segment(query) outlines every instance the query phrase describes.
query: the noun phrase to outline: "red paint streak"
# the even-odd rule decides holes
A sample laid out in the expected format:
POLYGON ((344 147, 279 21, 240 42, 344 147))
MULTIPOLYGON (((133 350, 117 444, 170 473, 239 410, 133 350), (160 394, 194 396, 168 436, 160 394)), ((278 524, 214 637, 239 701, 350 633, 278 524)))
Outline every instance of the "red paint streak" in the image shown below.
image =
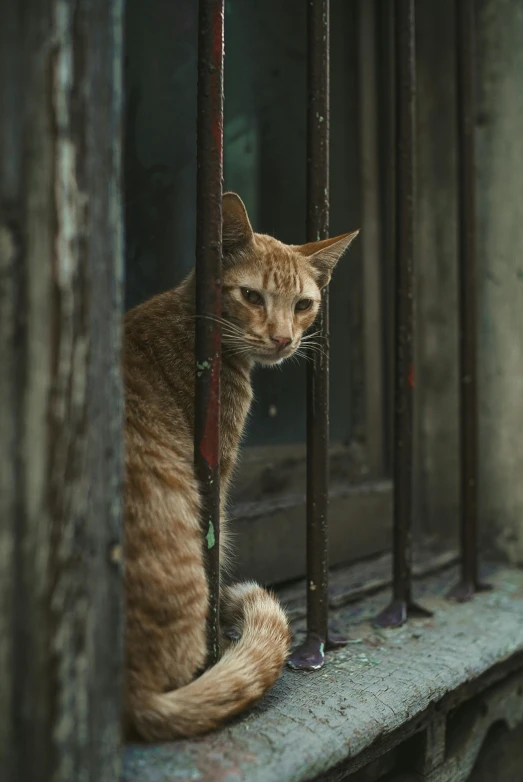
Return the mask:
POLYGON ((206 462, 212 471, 216 469, 219 463, 219 434, 220 416, 219 393, 219 374, 216 360, 213 360, 211 372, 211 383, 204 434, 200 446, 200 452, 206 462))
POLYGON ((222 127, 221 122, 217 118, 215 113, 211 128, 213 136, 216 150, 219 156, 220 165, 222 164, 223 158, 222 131, 222 127))
POLYGON ((408 383, 410 388, 414 388, 415 382, 414 372, 414 368, 413 365, 411 365, 408 376, 408 383))

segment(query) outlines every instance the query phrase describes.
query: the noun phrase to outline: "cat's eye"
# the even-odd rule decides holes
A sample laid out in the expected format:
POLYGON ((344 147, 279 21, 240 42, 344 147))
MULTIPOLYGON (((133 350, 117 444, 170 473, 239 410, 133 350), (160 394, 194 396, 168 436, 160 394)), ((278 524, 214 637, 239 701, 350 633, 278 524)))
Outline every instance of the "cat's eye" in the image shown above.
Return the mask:
POLYGON ((309 310, 312 305, 312 300, 310 299, 303 299, 299 301, 298 301, 296 305, 295 306, 295 311, 303 312, 304 311, 309 310))
POLYGON ((254 305, 263 305, 264 300, 262 295, 256 291, 246 288, 241 288, 241 292, 245 300, 254 305))

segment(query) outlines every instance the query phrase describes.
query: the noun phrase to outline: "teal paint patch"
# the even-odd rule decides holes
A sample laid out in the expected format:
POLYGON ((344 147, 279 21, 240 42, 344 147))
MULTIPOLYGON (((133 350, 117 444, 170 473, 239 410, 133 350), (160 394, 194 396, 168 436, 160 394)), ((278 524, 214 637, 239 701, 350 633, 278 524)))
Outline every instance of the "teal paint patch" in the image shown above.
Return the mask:
POLYGON ((324 643, 320 643, 320 653, 323 658, 324 656, 324 643))
POLYGON ((197 374, 198 378, 199 376, 200 378, 204 371, 211 368, 211 364, 210 360, 206 360, 202 362, 196 362, 197 374))
POLYGON ((209 525, 208 532, 206 537, 207 543, 209 549, 213 548, 215 544, 215 540, 214 527, 212 521, 209 521, 209 525))

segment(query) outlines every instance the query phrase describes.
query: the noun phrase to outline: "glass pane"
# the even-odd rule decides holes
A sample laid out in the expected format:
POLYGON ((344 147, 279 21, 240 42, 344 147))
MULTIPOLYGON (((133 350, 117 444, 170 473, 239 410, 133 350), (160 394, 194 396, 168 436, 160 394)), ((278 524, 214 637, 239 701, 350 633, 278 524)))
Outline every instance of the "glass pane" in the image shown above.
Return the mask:
MULTIPOLYGON (((195 236, 197 3, 192 0, 150 0, 145 6, 138 0, 127 0, 127 92, 126 132, 127 306, 131 306, 177 283, 193 265, 195 236)), ((238 192, 246 203, 254 229, 293 244, 305 241, 306 185, 306 18, 303 0, 229 0, 226 5, 226 30, 224 187, 238 192)), ((332 3, 332 72, 331 163, 331 235, 358 228, 360 215, 357 195, 359 188, 355 2, 336 0, 332 3)), ((305 366, 303 361, 286 363, 280 368, 255 371, 255 399, 246 439, 248 445, 297 443, 305 440, 305 366)), ((341 262, 331 287, 331 437, 334 442, 347 441, 350 435, 350 336, 349 299, 352 266, 358 261, 359 248, 354 249, 341 262)))

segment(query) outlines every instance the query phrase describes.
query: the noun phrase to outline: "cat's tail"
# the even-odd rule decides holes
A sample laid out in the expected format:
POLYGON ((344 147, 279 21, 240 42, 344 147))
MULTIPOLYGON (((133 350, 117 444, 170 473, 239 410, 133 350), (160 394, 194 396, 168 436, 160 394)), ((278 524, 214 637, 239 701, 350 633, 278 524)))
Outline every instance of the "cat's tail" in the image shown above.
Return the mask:
POLYGON ((226 588, 221 606, 222 620, 241 629, 241 639, 230 645, 216 664, 186 686, 163 694, 151 694, 144 705, 133 714, 133 723, 141 736, 148 741, 164 741, 206 733, 255 703, 279 678, 289 650, 290 632, 286 615, 274 596, 256 584, 249 582, 226 588))

